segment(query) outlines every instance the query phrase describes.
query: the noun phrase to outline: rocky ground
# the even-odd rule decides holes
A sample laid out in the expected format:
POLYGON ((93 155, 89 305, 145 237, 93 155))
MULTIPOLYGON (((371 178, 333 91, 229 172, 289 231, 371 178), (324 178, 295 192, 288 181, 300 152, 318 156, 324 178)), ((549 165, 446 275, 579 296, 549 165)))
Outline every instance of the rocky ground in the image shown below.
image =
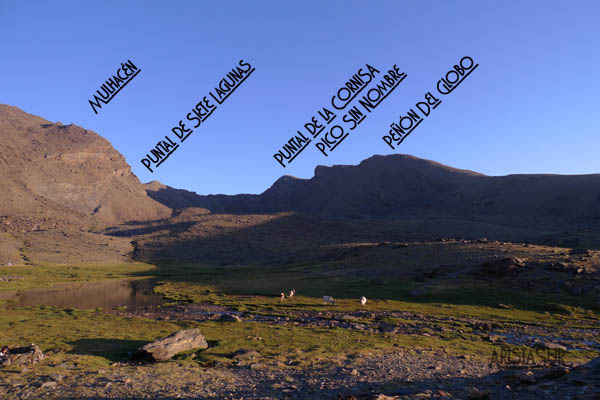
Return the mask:
POLYGON ((139 308, 134 312, 115 310, 117 314, 129 317, 142 317, 160 320, 183 321, 189 320, 200 321, 213 320, 231 322, 255 322, 276 325, 289 325, 313 328, 338 328, 363 331, 410 335, 433 336, 443 338, 451 334, 467 333, 466 327, 469 333, 478 336, 482 340, 498 344, 523 345, 538 349, 583 350, 600 351, 600 326, 585 326, 590 322, 583 320, 577 321, 571 326, 552 326, 521 322, 517 323, 513 321, 505 323, 495 321, 491 323, 485 320, 469 317, 435 316, 419 313, 399 311, 325 311, 303 310, 279 311, 275 314, 253 314, 236 312, 223 307, 207 304, 190 303, 168 306, 139 308))
POLYGON ((35 399, 42 398, 115 399, 149 398, 158 399, 355 399, 411 399, 434 398, 489 399, 598 399, 600 392, 600 359, 577 367, 561 366, 538 368, 502 368, 439 352, 423 350, 417 351, 399 350, 383 355, 345 361, 339 365, 323 365, 308 369, 289 366, 284 368, 252 361, 253 354, 239 353, 239 366, 233 367, 216 366, 207 368, 196 365, 177 363, 138 365, 121 365, 93 373, 77 371, 77 365, 58 365, 55 373, 44 376, 34 375, 25 369, 19 374, 0 374, 0 392, 3 398, 35 399), (67 379, 60 371, 64 369, 74 369, 67 379))
POLYGON ((76 358, 56 364, 51 351, 42 363, 48 368, 42 370, 29 367, 0 373, 0 397, 26 399, 50 398, 65 399, 128 399, 141 398, 164 399, 410 399, 435 398, 485 399, 600 399, 600 358, 583 365, 575 365, 560 357, 541 361, 539 354, 600 349, 600 327, 587 326, 583 320, 568 327, 556 327, 524 323, 491 323, 471 317, 435 316, 409 312, 383 311, 290 310, 286 312, 253 314, 239 312, 212 304, 190 303, 159 307, 149 306, 132 312, 117 309, 113 312, 129 318, 142 318, 158 320, 217 321, 240 324, 252 322, 261 324, 302 326, 312 328, 357 330, 393 334, 433 336, 442 339, 450 333, 464 332, 461 327, 468 329, 472 339, 498 343, 498 359, 488 361, 429 348, 413 349, 400 347, 385 353, 364 353, 343 358, 336 362, 325 361, 306 367, 293 360, 285 362, 264 357, 258 351, 241 349, 231 355, 232 363, 206 363, 194 353, 184 359, 160 363, 115 362, 109 367, 91 371, 81 367, 76 358), (499 353, 506 344, 521 344, 537 350, 532 361, 511 363, 499 353))

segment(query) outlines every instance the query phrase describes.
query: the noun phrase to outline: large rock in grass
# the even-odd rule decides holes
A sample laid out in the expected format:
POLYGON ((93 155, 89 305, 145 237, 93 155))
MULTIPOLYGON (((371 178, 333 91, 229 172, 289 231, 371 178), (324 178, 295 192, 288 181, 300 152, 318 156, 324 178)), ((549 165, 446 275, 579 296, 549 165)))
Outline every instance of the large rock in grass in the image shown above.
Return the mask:
POLYGON ((171 335, 148 344, 137 350, 131 358, 135 360, 146 361, 164 361, 168 360, 179 353, 196 349, 206 349, 208 345, 204 337, 197 328, 177 332, 171 335))
POLYGON ((0 359, 0 364, 3 366, 21 366, 25 365, 32 364, 42 361, 45 357, 39 346, 32 344, 28 346, 9 348, 8 354, 4 358, 0 359))

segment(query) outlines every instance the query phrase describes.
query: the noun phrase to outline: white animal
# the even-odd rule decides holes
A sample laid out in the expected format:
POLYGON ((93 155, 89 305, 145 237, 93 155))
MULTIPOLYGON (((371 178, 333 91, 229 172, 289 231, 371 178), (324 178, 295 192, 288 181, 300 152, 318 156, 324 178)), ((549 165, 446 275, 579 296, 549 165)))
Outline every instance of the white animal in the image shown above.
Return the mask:
POLYGON ((323 304, 335 305, 336 303, 334 298, 330 296, 323 296, 323 304))
POLYGON ((362 306, 366 305, 367 301, 366 297, 362 296, 361 295, 360 302, 362 306))
POLYGON ((283 301, 284 301, 285 297, 285 295, 282 291, 282 293, 280 293, 280 300, 283 301))
POLYGON ((295 296, 295 289, 292 289, 289 294, 288 297, 291 298, 295 296))

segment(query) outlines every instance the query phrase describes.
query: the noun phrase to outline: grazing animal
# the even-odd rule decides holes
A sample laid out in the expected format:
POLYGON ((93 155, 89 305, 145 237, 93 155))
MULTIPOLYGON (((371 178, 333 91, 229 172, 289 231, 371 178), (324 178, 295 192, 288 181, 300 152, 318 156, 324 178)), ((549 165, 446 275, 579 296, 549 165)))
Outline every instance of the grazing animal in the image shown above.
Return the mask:
POLYGON ((292 289, 289 294, 288 297, 291 298, 295 296, 295 289, 292 289))
POLYGON ((334 305, 336 304, 334 298, 330 296, 323 296, 323 304, 334 305))
POLYGON ((366 305, 367 301, 366 297, 362 296, 361 295, 360 302, 362 306, 366 305))
POLYGON ((284 301, 285 297, 285 295, 282 291, 282 293, 280 293, 280 300, 283 301, 284 301))

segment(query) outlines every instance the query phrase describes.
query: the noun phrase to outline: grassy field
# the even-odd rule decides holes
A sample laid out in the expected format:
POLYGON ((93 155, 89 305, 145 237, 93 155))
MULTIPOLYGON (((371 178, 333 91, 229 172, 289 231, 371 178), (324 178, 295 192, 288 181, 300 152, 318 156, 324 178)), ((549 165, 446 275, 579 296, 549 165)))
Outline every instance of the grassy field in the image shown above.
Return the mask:
POLYGON ((60 356, 53 356, 54 364, 66 359, 74 359, 68 355, 81 356, 77 363, 82 367, 105 367, 113 362, 126 360, 130 353, 147 342, 185 328, 199 327, 212 347, 199 353, 196 362, 209 363, 220 362, 231 363, 231 356, 236 350, 245 349, 256 350, 270 362, 281 363, 296 361, 302 365, 323 361, 334 361, 341 358, 382 351, 396 347, 436 348, 461 353, 466 351, 483 356, 491 354, 491 347, 484 343, 471 343, 468 339, 452 338, 442 341, 433 338, 405 335, 389 335, 358 332, 342 329, 313 329, 289 326, 273 326, 257 323, 186 322, 176 323, 135 318, 124 318, 91 310, 58 310, 51 306, 3 311, 0 323, 6 327, 1 336, 2 343, 36 343, 44 350, 60 356))
MULTIPOLYGON (((21 290, 66 282, 72 284, 96 280, 154 276, 161 280, 155 291, 173 300, 214 304, 249 313, 279 315, 295 311, 405 311, 433 317, 455 317, 499 323, 499 331, 511 326, 526 323, 558 329, 562 326, 589 328, 599 326, 600 316, 597 310, 587 306, 589 299, 581 297, 577 306, 572 300, 540 293, 523 293, 499 288, 488 282, 475 281, 445 282, 426 286, 414 281, 386 281, 344 278, 340 271, 325 270, 307 265, 293 265, 275 268, 259 266, 220 267, 189 264, 174 264, 158 268, 142 263, 110 265, 55 266, 49 265, 3 267, 3 274, 23 277, 9 282, 3 282, 0 290, 21 290), (296 288, 298 296, 292 300, 280 301, 278 293, 296 288), (323 306, 321 298, 325 294, 336 297, 337 305, 333 307, 323 306), (370 300, 364 308, 357 298, 363 294, 370 300), (423 289, 421 295, 412 298, 408 293, 419 288, 423 289)), ((232 362, 231 354, 240 349, 257 350, 265 363, 279 368, 291 365, 310 365, 316 362, 334 362, 347 358, 388 351, 394 348, 417 349, 436 349, 455 354, 466 354, 481 360, 488 360, 495 346, 466 325, 441 319, 431 323, 444 329, 442 336, 428 336, 359 331, 337 328, 330 329, 271 325, 252 322, 233 323, 153 320, 141 318, 127 318, 94 310, 61 309, 48 306, 7 309, 5 303, 0 318, 0 344, 22 344, 35 343, 51 355, 50 362, 37 367, 42 374, 49 365, 72 363, 76 370, 94 370, 128 358, 129 354, 145 343, 185 328, 198 327, 210 343, 209 349, 197 353, 178 356, 177 362, 206 365, 232 362)), ((569 361, 585 361, 600 354, 592 351, 581 351, 567 356, 569 361)), ((414 322, 395 319, 386 322, 410 324, 414 322)))

